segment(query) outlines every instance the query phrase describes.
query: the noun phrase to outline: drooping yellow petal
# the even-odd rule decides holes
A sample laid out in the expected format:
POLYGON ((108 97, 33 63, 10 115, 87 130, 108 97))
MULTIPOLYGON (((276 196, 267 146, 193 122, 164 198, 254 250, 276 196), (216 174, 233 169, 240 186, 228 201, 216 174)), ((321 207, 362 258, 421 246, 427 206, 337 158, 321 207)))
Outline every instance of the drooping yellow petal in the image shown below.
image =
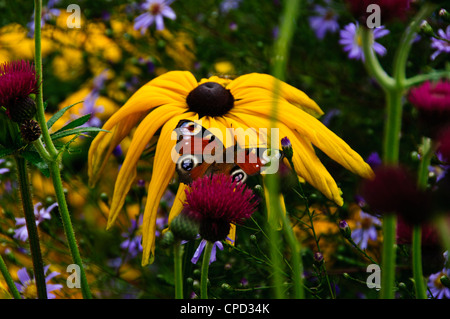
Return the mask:
POLYGON ((226 114, 223 118, 232 130, 230 130, 234 137, 233 138, 237 143, 238 146, 242 148, 246 148, 267 147, 267 137, 263 134, 260 135, 258 131, 253 127, 247 125, 245 121, 242 119, 234 116, 230 113, 226 114))
POLYGON ((272 98, 275 85, 277 82, 279 86, 279 95, 281 99, 283 99, 315 117, 320 117, 323 113, 323 112, 316 102, 310 98, 302 91, 284 82, 277 79, 271 75, 258 73, 250 73, 237 78, 227 86, 237 101, 235 105, 238 106, 242 103, 246 103, 246 101, 259 100, 269 97, 272 98))
MULTIPOLYGON (((338 186, 334 180, 315 153, 315 152, 311 144, 304 139, 299 133, 289 128, 281 122, 277 122, 278 136, 275 147, 281 148, 281 138, 287 136, 290 140, 294 151, 293 162, 296 173, 311 185, 320 191, 328 198, 340 206, 342 206, 343 202, 338 186)), ((234 113, 228 116, 247 120, 247 124, 260 128, 270 127, 272 123, 269 119, 247 114, 234 113)))
POLYGON ((184 119, 193 121, 197 119, 198 115, 192 112, 188 112, 180 115, 176 115, 166 122, 162 129, 157 145, 154 161, 152 176, 148 190, 148 194, 144 212, 142 229, 143 239, 142 243, 143 251, 142 265, 144 266, 153 262, 154 255, 156 223, 157 212, 160 201, 167 187, 175 172, 175 163, 172 158, 175 147, 177 141, 173 139, 173 131, 180 120, 184 119))
MULTIPOLYGON (((365 163, 361 156, 357 153, 344 141, 317 119, 309 114, 295 107, 288 103, 280 101, 278 105, 279 109, 278 114, 278 121, 284 124, 292 130, 296 130, 299 134, 303 136, 313 144, 334 160, 350 171, 365 178, 372 178, 373 172, 369 165, 365 163)), ((266 116, 270 111, 273 105, 272 101, 260 101, 260 102, 250 103, 246 106, 239 109, 239 113, 258 116, 259 115, 266 116)))
POLYGON ((108 221, 107 228, 110 228, 114 223, 124 203, 127 194, 132 185, 136 176, 136 169, 137 163, 142 153, 157 130, 161 127, 170 119, 174 116, 183 113, 184 109, 176 106, 165 105, 164 108, 158 108, 149 113, 145 119, 141 122, 136 131, 131 142, 127 153, 116 180, 108 221))
POLYGON ((89 167, 88 172, 91 186, 95 184, 103 170, 109 157, 114 149, 140 120, 142 120, 150 110, 156 107, 177 103, 179 107, 184 107, 187 112, 187 106, 185 100, 188 94, 197 84, 195 77, 189 72, 183 71, 172 71, 164 74, 154 79, 143 86, 137 91, 133 95, 118 111, 114 113, 104 125, 102 128, 113 133, 100 132, 93 141, 91 145, 88 157, 89 167))
POLYGON ((278 194, 276 202, 272 204, 266 181, 266 176, 262 175, 263 180, 266 206, 267 214, 268 224, 278 230, 282 229, 284 216, 286 215, 286 210, 283 193, 278 194), (274 215, 275 213, 272 208, 272 207, 276 206, 277 208, 283 215, 279 216, 276 220, 274 215))
POLYGON ((184 203, 186 199, 186 195, 185 190, 186 190, 188 186, 184 183, 180 183, 176 194, 174 200, 173 204, 169 213, 168 222, 169 225, 174 218, 179 215, 179 214, 182 210, 184 206, 184 203))
POLYGON ((230 230, 226 240, 229 244, 233 246, 235 245, 236 235, 236 225, 234 224, 230 224, 230 230))

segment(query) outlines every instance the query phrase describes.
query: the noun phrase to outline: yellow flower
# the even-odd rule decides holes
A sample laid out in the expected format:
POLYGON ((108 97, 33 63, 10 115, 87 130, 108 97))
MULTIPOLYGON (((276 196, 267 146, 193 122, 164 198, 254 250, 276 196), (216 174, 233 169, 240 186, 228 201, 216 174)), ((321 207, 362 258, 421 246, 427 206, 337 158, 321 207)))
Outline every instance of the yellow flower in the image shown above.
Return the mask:
MULTIPOLYGON (((160 130, 153 166, 153 172, 149 186, 143 221, 143 265, 153 261, 157 210, 162 196, 175 172, 175 165, 171 156, 176 141, 171 138, 173 132, 180 120, 202 120, 202 125, 207 129, 215 129, 222 133, 224 145, 228 139, 223 138, 231 133, 226 128, 271 128, 271 115, 275 97, 273 92, 274 84, 279 81, 279 95, 277 95, 278 113, 277 127, 280 131, 280 138, 288 135, 294 150, 293 162, 298 175, 339 205, 343 204, 339 189, 334 180, 315 154, 313 145, 349 170, 366 178, 371 177, 373 173, 369 165, 341 139, 315 118, 323 114, 319 106, 303 92, 269 75, 254 73, 241 76, 233 80, 213 77, 199 81, 188 71, 170 71, 154 79, 139 89, 102 127, 111 133, 100 132, 91 144, 88 158, 89 164, 89 178, 92 185, 98 180, 114 148, 137 126, 124 161, 117 178, 111 204, 108 227, 112 226, 123 205, 127 194, 135 179, 138 160, 154 135, 160 130), (203 90, 211 90, 222 94, 220 99, 205 105, 202 101, 192 98, 203 90)), ((168 219, 178 214, 182 206, 185 185, 181 183, 168 219)), ((244 146, 252 144, 250 139, 244 146)), ((234 135, 233 141, 239 137, 234 135)))

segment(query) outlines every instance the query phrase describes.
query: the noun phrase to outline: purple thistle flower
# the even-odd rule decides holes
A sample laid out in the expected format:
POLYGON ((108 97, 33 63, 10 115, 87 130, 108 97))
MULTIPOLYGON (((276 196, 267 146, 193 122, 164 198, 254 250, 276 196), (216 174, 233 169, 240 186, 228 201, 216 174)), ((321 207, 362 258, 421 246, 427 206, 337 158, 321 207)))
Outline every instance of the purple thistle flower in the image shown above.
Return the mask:
POLYGON ((134 30, 140 30, 142 35, 154 22, 157 30, 163 30, 165 27, 163 18, 165 17, 172 20, 176 20, 176 15, 174 11, 170 8, 170 4, 175 0, 147 0, 141 5, 141 9, 147 11, 135 18, 134 30))
POLYGON ((309 22, 310 26, 314 31, 318 39, 322 40, 325 36, 327 32, 335 33, 339 29, 339 25, 337 21, 338 16, 334 10, 319 5, 315 5, 314 10, 316 15, 309 17, 309 22))
MULTIPOLYGON (((21 268, 17 273, 19 279, 21 283, 15 283, 16 287, 25 299, 37 299, 37 292, 35 284, 35 279, 30 277, 26 269, 27 268, 21 268)), ((52 292, 56 290, 60 290, 64 287, 60 284, 50 284, 48 283, 51 279, 60 274, 60 273, 56 272, 52 272, 46 276, 47 299, 55 299, 56 297, 52 292)), ((44 275, 49 269, 50 265, 44 266, 44 275)))
MULTIPOLYGON (((50 213, 57 205, 58 207, 58 203, 54 203, 47 208, 41 207, 42 203, 38 202, 40 203, 35 204, 34 207, 34 213, 36 220, 36 226, 37 226, 42 222, 47 219, 51 219, 51 215, 50 213)), ((23 226, 15 230, 15 233, 13 237, 22 241, 26 241, 28 238, 28 232, 25 218, 16 218, 16 226, 20 226, 23 225, 23 226)))
MULTIPOLYGON (((203 239, 200 243, 194 254, 193 258, 191 260, 192 263, 196 264, 198 261, 206 245, 207 240, 203 239)), ((215 241, 211 251, 210 261, 209 262, 210 264, 215 261, 216 261, 216 256, 217 248, 221 250, 223 250, 223 245, 221 241, 215 241)))
POLYGON ((0 106, 4 106, 7 109, 6 114, 11 118, 11 112, 14 112, 14 108, 24 101, 31 94, 37 94, 39 85, 33 63, 23 60, 18 61, 6 62, 0 65, 0 106))
POLYGON ((377 231, 376 226, 381 226, 381 221, 376 217, 361 211, 360 213, 361 221, 357 222, 358 229, 353 230, 351 236, 354 242, 363 250, 367 248, 369 240, 375 241, 377 238, 377 231))
POLYGON ((436 49, 436 50, 432 55, 430 60, 434 60, 439 54, 444 53, 450 53, 450 24, 449 26, 447 26, 445 33, 443 29, 439 29, 437 33, 439 34, 440 39, 432 38, 431 48, 436 49))
MULTIPOLYGON (((340 31, 340 38, 339 42, 343 47, 344 51, 348 52, 348 57, 351 59, 362 60, 363 62, 365 58, 363 52, 360 31, 360 27, 358 23, 350 23, 344 27, 344 29, 340 31)), ((373 39, 375 40, 384 36, 391 32, 383 26, 373 29, 373 39)), ((373 47, 374 52, 382 56, 386 54, 387 51, 385 47, 378 43, 373 41, 372 47, 373 47)))
POLYGON ((202 238, 214 242, 226 239, 230 229, 230 223, 239 223, 250 217, 257 208, 258 202, 255 196, 251 190, 247 188, 245 184, 237 181, 233 181, 230 176, 222 174, 217 174, 210 176, 204 176, 193 181, 190 188, 186 189, 186 200, 183 212, 190 218, 199 222, 200 226, 199 232, 202 238))

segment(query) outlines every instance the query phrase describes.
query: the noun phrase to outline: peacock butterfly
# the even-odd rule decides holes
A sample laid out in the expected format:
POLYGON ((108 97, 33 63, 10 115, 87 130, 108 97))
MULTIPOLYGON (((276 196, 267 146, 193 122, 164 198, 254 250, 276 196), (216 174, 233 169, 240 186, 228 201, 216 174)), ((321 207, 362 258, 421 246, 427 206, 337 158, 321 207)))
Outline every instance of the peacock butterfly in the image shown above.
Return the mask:
POLYGON ((283 155, 278 149, 273 156, 268 156, 268 149, 264 148, 240 148, 236 142, 233 146, 225 148, 222 142, 209 130, 204 128, 201 124, 192 121, 182 120, 178 124, 175 130, 177 137, 176 151, 179 155, 176 164, 176 170, 178 174, 180 182, 184 183, 189 185, 192 181, 205 175, 218 174, 223 174, 230 175, 235 182, 242 183, 249 177, 263 172, 268 163, 274 160, 279 161, 283 155))

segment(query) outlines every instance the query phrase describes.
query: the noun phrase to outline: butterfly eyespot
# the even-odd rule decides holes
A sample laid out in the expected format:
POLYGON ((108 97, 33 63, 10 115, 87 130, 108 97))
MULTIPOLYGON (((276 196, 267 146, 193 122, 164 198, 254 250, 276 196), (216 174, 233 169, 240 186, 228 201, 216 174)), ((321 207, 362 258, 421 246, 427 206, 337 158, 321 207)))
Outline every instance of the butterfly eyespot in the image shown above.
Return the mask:
POLYGON ((187 121, 189 122, 184 122, 184 123, 180 125, 179 130, 182 136, 192 136, 196 135, 202 131, 202 126, 192 121, 187 121))
POLYGON ((196 156, 189 154, 183 156, 179 159, 177 164, 180 171, 189 172, 196 167, 199 163, 199 161, 196 156))
POLYGON ((237 169, 231 173, 232 181, 234 182, 241 183, 245 182, 247 178, 247 174, 241 169, 237 169))

